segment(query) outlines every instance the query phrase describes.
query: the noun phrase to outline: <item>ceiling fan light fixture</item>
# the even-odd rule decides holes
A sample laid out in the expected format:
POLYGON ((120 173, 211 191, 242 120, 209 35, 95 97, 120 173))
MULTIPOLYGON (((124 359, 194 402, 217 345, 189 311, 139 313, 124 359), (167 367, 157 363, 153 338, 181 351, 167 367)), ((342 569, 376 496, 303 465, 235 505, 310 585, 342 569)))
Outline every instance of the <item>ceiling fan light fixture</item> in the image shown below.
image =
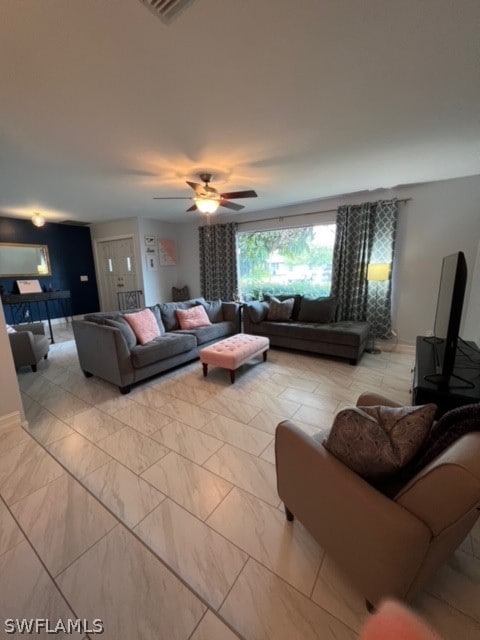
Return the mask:
POLYGON ((37 227, 41 227, 44 226, 45 222, 45 218, 38 212, 34 212, 31 219, 32 223, 37 227))
POLYGON ((212 214, 216 212, 219 206, 220 202, 219 198, 210 197, 204 198, 206 197, 195 197, 194 201, 199 211, 206 214, 212 214))

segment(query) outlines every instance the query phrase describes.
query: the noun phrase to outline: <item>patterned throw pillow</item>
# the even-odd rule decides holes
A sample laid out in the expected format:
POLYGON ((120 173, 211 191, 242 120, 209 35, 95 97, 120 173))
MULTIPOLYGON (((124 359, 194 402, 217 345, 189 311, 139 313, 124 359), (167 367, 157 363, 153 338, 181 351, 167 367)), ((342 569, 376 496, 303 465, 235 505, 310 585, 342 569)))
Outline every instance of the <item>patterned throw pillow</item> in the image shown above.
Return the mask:
POLYGON ((273 296, 270 300, 268 312, 267 317, 267 321, 276 321, 285 322, 291 319, 291 317, 295 300, 291 298, 281 301, 274 297, 273 296))
POLYGON ((181 329, 193 329, 205 326, 212 325, 203 306, 199 305, 191 308, 183 310, 178 308, 176 312, 181 329))
POLYGON ((12 333, 16 333, 16 329, 13 327, 7 324, 6 326, 7 328, 7 332, 8 334, 12 333))
POLYGON ((188 285, 184 285, 186 286, 180 288, 173 286, 172 287, 172 300, 173 302, 177 302, 189 300, 190 297, 188 285))
POLYGON ((124 314, 125 319, 131 327, 140 345, 143 345, 151 341, 156 337, 161 335, 158 323, 154 315, 151 310, 147 308, 139 312, 124 314))
POLYGON ((396 472, 407 464, 419 450, 427 437, 433 422, 437 406, 432 404, 418 406, 394 407, 376 406, 346 408, 338 413, 324 445, 331 453, 351 469, 366 479, 374 479, 396 472))

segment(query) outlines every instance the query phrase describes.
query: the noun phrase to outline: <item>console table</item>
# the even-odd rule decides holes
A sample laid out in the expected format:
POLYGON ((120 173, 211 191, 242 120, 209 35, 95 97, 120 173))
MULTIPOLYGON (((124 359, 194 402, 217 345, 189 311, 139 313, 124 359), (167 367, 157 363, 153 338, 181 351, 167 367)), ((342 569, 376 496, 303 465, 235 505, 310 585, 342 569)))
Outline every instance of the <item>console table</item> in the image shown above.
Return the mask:
POLYGON ((480 353, 473 342, 468 342, 462 345, 460 341, 457 350, 454 373, 469 382, 472 386, 452 377, 448 385, 440 385, 424 378, 435 373, 435 359, 434 346, 431 342, 431 338, 426 339, 422 336, 418 336, 416 340, 416 353, 412 395, 412 403, 416 405, 434 403, 438 406, 437 418, 452 408, 473 403, 480 402, 480 353))
POLYGON ((26 317, 32 319, 31 304, 35 304, 37 309, 37 314, 40 318, 39 304, 44 303, 50 335, 51 344, 55 342, 53 334, 51 322, 50 305, 52 302, 61 301, 63 313, 65 318, 72 315, 71 310, 70 302, 71 294, 67 289, 62 291, 43 292, 22 294, 4 294, 2 297, 2 302, 4 306, 9 306, 13 320, 12 324, 24 322, 26 317), (28 314, 25 313, 28 309, 28 314))

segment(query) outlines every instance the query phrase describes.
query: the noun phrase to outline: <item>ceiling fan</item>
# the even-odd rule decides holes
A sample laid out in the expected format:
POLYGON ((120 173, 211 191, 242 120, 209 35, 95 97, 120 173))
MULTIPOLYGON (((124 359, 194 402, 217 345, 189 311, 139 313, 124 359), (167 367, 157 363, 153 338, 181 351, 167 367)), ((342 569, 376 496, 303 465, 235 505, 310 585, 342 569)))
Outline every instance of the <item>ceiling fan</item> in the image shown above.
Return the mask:
POLYGON ((224 193, 220 193, 209 184, 212 179, 212 173, 200 173, 199 177, 205 184, 194 183, 196 182, 186 181, 189 186, 194 190, 195 194, 193 197, 155 197, 152 199, 193 199, 194 203, 187 211, 189 212, 198 210, 202 213, 214 213, 221 206, 236 211, 243 209, 243 206, 230 201, 230 199, 257 197, 257 193, 253 190, 249 190, 224 193))

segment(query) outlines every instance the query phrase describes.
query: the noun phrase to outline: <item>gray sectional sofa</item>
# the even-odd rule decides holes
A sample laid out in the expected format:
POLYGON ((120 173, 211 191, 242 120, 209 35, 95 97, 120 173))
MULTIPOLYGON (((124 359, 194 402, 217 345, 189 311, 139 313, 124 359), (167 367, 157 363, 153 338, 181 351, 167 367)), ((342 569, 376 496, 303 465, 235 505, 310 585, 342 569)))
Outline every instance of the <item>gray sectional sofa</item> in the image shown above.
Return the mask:
POLYGON ((80 365, 86 377, 94 375, 118 386, 123 394, 129 392, 133 384, 179 365, 197 358, 199 349, 240 331, 240 305, 233 302, 207 302, 203 297, 183 302, 175 302, 159 304, 149 307, 155 316, 161 335, 144 345, 138 343, 134 332, 124 318, 124 312, 102 312, 85 315, 83 320, 73 320, 73 329, 80 365), (212 324, 195 329, 181 330, 175 311, 179 309, 187 309, 199 304, 203 305, 212 324))
POLYGON ((262 301, 254 301, 243 304, 243 331, 248 334, 267 336, 271 345, 295 349, 348 359, 351 364, 357 364, 367 345, 370 333, 370 326, 368 322, 335 321, 336 311, 336 302, 334 298, 321 298, 314 300, 299 295, 287 296, 283 295, 277 298, 283 302, 294 299, 293 307, 288 318, 281 319, 281 314, 272 320, 272 298, 262 301))

